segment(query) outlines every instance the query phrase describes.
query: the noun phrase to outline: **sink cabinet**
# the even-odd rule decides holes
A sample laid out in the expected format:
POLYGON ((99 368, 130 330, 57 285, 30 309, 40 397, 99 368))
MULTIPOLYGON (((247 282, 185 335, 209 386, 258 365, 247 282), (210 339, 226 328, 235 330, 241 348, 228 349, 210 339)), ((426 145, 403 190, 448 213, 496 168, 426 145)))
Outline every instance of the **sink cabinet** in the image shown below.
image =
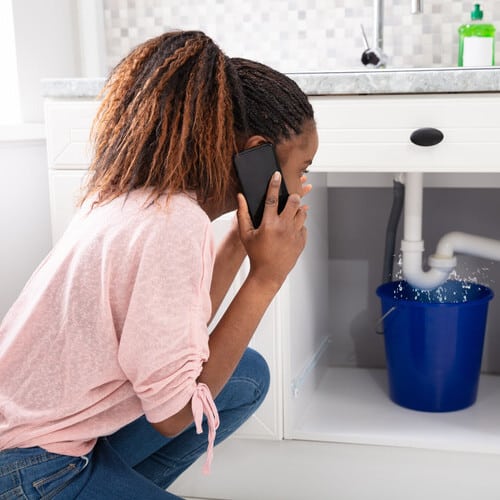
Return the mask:
POLYGON ((326 96, 310 97, 316 112, 316 119, 320 135, 320 148, 314 162, 315 170, 331 172, 401 172, 410 171, 437 172, 497 172, 499 168, 498 148, 500 144, 500 99, 496 93, 486 94, 423 94, 364 96, 326 96), (441 130, 445 138, 439 145, 428 147, 417 146, 409 141, 412 131, 426 127, 431 127, 441 130))
MULTIPOLYGON (((367 281, 363 263, 342 262, 335 266, 335 276, 330 278, 329 231, 329 190, 338 187, 389 187, 394 174, 409 171, 428 171, 430 184, 440 186, 500 187, 500 100, 497 93, 472 94, 423 94, 364 96, 312 96, 321 144, 308 178, 315 188, 309 197, 308 244, 299 261, 262 320, 251 344, 266 357, 272 373, 272 385, 266 402, 236 436, 216 449, 212 475, 204 479, 197 463, 174 484, 176 494, 206 498, 290 500, 342 498, 363 499, 471 498, 494 499, 500 489, 497 471, 500 464, 500 377, 482 374, 478 403, 469 409, 447 414, 420 413, 400 408, 388 400, 384 366, 366 367, 349 352, 350 347, 334 340, 345 334, 358 313, 346 297, 360 289, 365 304, 378 300, 367 281), (414 146, 408 139, 413 131, 426 126, 441 130, 445 139, 433 147, 414 146), (331 320, 332 301, 340 301, 345 314, 331 320)), ((88 136, 98 103, 91 99, 47 98, 45 103, 53 243, 57 241, 71 217, 79 187, 84 178, 91 155, 88 136)), ((249 266, 245 261, 226 299, 226 305, 244 279, 249 266)), ((223 234, 231 220, 226 215, 214 222, 216 236, 223 234)), ((376 348, 383 350, 381 338, 376 348)))

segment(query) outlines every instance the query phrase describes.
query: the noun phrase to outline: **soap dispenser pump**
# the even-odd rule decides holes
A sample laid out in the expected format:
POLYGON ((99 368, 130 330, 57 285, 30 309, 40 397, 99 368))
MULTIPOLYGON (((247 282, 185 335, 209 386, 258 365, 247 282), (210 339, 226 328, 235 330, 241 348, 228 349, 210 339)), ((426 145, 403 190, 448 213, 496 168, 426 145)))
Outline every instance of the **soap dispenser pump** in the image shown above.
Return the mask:
POLYGON ((495 27, 491 24, 483 23, 483 12, 479 4, 475 4, 471 14, 471 23, 462 25, 458 30, 459 36, 459 43, 458 66, 468 67, 487 66, 493 66, 495 63, 495 27))

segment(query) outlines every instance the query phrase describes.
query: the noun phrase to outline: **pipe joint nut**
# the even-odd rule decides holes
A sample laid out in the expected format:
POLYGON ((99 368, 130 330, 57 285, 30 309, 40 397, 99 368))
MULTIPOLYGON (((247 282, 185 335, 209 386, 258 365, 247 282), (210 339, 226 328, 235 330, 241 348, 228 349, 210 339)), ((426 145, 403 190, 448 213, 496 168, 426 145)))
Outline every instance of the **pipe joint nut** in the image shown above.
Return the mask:
POLYGON ((404 252, 417 252, 422 253, 424 250, 424 244, 423 240, 414 241, 402 240, 401 243, 401 251, 404 252))
POLYGON ((441 270, 451 272, 455 268, 457 264, 457 260, 455 256, 450 257, 435 254, 428 257, 428 263, 430 267, 441 270))

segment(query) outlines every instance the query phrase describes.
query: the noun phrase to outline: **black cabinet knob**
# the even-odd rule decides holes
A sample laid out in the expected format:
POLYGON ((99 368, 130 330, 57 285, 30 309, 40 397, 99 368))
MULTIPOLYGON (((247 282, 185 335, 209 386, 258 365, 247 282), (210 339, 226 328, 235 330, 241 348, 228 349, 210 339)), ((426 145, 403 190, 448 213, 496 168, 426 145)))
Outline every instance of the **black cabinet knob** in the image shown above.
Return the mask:
POLYGON ((411 142, 419 146, 433 146, 439 143, 443 140, 444 136, 442 132, 439 129, 427 127, 428 128, 421 128, 416 130, 411 134, 410 139, 411 142))

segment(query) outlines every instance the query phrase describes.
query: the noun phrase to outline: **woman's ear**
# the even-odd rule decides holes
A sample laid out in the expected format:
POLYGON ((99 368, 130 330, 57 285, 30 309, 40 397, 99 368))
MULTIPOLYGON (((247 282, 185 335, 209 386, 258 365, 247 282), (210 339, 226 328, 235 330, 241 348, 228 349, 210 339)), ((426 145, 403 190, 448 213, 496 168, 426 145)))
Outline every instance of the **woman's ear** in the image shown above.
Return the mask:
POLYGON ((244 144, 243 149, 244 150, 251 148, 267 143, 271 142, 271 141, 263 136, 259 135, 253 135, 248 138, 244 144))

